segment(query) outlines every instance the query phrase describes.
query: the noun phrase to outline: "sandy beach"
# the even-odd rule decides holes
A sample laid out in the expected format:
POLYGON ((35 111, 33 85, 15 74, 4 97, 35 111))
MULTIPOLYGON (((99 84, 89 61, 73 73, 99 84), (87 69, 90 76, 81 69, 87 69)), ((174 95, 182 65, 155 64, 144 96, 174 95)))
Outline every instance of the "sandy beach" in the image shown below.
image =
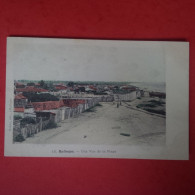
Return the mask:
POLYGON ((143 98, 140 100, 138 99, 132 102, 124 103, 117 108, 117 104, 112 102, 108 103, 104 103, 100 102, 101 106, 96 106, 93 111, 89 112, 85 112, 74 118, 68 119, 60 123, 58 128, 46 130, 36 134, 32 137, 27 138, 23 143, 46 144, 80 144, 107 145, 148 145, 155 146, 164 145, 165 141, 165 124, 166 118, 159 115, 146 112, 140 109, 136 109, 136 105, 149 99, 143 98))

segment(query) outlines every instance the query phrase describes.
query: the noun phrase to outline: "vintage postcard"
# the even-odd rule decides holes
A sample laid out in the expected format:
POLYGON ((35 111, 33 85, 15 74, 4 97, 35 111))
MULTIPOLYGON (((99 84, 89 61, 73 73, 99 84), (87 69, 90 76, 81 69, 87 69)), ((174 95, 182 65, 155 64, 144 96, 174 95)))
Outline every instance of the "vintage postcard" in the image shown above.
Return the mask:
POLYGON ((49 157, 85 157, 110 158, 164 159, 187 160, 189 156, 188 118, 189 86, 189 42, 141 41, 97 40, 75 39, 32 38, 16 37, 7 37, 7 46, 6 87, 5 155, 6 156, 49 157))

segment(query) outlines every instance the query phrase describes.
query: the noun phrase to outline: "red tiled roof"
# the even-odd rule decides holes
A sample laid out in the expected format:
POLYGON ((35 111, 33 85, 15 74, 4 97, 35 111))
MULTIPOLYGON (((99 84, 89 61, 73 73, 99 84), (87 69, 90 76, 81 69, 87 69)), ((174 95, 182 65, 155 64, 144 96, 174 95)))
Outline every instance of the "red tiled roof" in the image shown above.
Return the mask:
POLYGON ((65 86, 63 86, 59 85, 54 87, 58 90, 63 90, 68 88, 65 86))
POLYGON ((79 99, 64 99, 63 101, 65 106, 73 108, 77 107, 79 104, 84 104, 85 102, 85 100, 79 99))
POLYGON ((89 86, 90 89, 97 90, 97 88, 93 86, 89 86))
POLYGON ((122 89, 126 90, 130 90, 135 91, 137 89, 134 87, 122 87, 122 89))
POLYGON ((63 100, 59 100, 59 107, 63 107, 64 105, 64 104, 63 100))
POLYGON ((26 86, 22 83, 16 82, 16 84, 15 82, 16 86, 26 86))
POLYGON ((14 110, 14 112, 24 112, 24 108, 22 107, 15 107, 14 110))
POLYGON ((34 106, 35 111, 50 110, 59 108, 64 106, 64 105, 63 101, 59 100, 61 101, 54 101, 38 102, 32 102, 33 108, 34 106))
POLYGON ((61 107, 65 106, 73 108, 77 107, 80 104, 84 104, 85 102, 85 100, 79 99, 81 100, 75 99, 64 99, 66 100, 54 101, 38 102, 32 102, 32 104, 36 112, 37 111, 50 110, 57 109, 61 107))
POLYGON ((18 94, 16 95, 15 95, 14 99, 28 99, 25 97, 21 94, 18 94))
POLYGON ((33 86, 29 86, 25 88, 18 88, 17 87, 16 92, 48 92, 48 90, 40 88, 37 88, 33 86))

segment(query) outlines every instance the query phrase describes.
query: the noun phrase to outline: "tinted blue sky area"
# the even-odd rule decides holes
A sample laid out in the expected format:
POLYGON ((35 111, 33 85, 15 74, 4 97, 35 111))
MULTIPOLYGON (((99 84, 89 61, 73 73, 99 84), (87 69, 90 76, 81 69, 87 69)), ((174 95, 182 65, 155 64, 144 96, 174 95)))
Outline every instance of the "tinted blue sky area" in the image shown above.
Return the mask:
POLYGON ((13 38, 9 40, 8 61, 14 66, 14 79, 42 80, 60 80, 89 81, 115 81, 150 82, 165 82, 165 49, 160 42, 147 42, 105 41, 93 40, 95 41, 85 40, 46 39, 26 38, 13 38))

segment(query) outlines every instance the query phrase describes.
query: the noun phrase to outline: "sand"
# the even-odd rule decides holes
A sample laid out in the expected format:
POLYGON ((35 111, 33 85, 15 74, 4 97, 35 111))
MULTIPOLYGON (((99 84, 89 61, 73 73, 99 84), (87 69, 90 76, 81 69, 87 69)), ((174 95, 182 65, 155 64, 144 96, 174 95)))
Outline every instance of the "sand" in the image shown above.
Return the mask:
POLYGON ((157 146, 165 144, 165 124, 166 118, 162 116, 149 113, 143 111, 139 109, 136 109, 136 105, 146 100, 146 99, 142 98, 141 100, 136 100, 132 102, 124 103, 117 108, 116 104, 110 103, 101 103, 102 106, 96 106, 94 112, 85 112, 81 114, 77 117, 68 119, 60 123, 58 128, 46 130, 34 135, 34 136, 26 139, 23 143, 46 144, 80 144, 107 145, 146 145, 157 146))

